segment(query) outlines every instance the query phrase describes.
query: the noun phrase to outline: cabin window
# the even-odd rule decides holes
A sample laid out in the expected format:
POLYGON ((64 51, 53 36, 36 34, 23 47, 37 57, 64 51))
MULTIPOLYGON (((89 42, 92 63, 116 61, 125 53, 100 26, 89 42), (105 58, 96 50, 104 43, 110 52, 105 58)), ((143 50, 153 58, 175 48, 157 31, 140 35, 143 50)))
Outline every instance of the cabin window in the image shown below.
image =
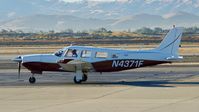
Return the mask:
POLYGON ((68 57, 78 57, 79 51, 75 49, 68 49, 68 50, 65 56, 68 57))
POLYGON ((108 57, 108 53, 106 52, 96 52, 96 56, 94 57, 99 58, 107 58, 108 57))
POLYGON ((91 51, 87 50, 83 50, 82 53, 81 57, 83 58, 87 58, 91 57, 91 51))

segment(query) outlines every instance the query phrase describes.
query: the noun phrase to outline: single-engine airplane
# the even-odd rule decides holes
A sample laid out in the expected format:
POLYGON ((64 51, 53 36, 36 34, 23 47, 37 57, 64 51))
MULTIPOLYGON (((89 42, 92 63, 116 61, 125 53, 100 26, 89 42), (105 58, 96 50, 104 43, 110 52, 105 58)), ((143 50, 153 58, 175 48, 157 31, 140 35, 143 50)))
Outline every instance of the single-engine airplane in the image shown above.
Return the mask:
POLYGON ((58 51, 53 54, 40 54, 24 55, 16 57, 13 61, 18 62, 18 75, 20 78, 20 73, 21 65, 30 70, 32 74, 28 81, 31 83, 35 83, 36 81, 34 74, 42 74, 42 72, 47 71, 73 72, 75 73, 74 80, 75 83, 80 83, 86 81, 89 72, 112 72, 125 70, 138 68, 143 67, 156 65, 166 63, 171 63, 174 61, 178 61, 184 58, 178 54, 181 39, 182 35, 182 29, 175 27, 169 31, 158 47, 153 49, 147 50, 119 50, 107 48, 100 48, 84 46, 69 46, 62 49, 58 51))

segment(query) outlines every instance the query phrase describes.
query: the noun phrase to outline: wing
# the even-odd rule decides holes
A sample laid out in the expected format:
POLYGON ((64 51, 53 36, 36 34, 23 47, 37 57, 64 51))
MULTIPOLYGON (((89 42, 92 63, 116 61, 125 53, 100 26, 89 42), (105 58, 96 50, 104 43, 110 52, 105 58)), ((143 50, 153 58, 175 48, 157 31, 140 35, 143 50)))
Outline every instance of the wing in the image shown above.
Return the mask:
POLYGON ((81 69, 83 71, 93 71, 94 70, 92 64, 91 63, 79 60, 72 60, 68 62, 67 63, 59 62, 59 66, 60 65, 62 70, 74 72, 78 70, 76 69, 81 69))

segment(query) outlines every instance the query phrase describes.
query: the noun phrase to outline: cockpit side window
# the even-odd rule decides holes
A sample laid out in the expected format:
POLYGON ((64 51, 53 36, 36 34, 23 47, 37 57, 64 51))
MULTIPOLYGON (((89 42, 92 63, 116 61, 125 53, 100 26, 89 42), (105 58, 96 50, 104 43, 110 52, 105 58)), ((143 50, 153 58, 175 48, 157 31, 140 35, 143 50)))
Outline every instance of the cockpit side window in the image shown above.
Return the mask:
POLYGON ((65 57, 78 57, 79 51, 75 49, 68 49, 67 53, 66 53, 65 57))

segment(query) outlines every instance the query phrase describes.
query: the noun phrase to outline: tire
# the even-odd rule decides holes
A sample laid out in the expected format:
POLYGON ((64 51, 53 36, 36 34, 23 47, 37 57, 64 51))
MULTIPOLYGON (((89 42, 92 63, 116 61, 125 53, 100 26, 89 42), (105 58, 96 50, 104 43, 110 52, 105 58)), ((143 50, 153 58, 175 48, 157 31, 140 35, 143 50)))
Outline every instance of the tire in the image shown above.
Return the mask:
POLYGON ((87 81, 88 78, 87 75, 84 74, 83 77, 82 81, 85 81, 83 82, 87 81))
POLYGON ((81 84, 82 80, 78 80, 77 81, 76 76, 74 76, 74 83, 79 84, 81 84))
POLYGON ((29 79, 29 83, 34 84, 36 82, 36 78, 34 77, 30 77, 29 79))

